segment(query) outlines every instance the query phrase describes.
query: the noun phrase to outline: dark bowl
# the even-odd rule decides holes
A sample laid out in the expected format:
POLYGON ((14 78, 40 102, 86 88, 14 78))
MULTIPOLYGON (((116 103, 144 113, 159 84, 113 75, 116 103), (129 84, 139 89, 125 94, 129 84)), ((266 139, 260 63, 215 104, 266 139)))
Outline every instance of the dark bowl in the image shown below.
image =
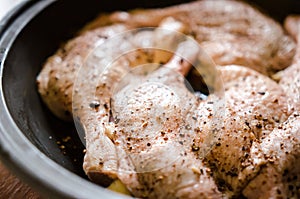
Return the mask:
MULTIPOLYGON (((54 117, 43 104, 37 92, 35 79, 47 57, 54 53, 64 41, 70 38, 87 22, 91 20, 103 11, 124 10, 140 7, 162 7, 183 2, 183 0, 154 0, 150 1, 144 0, 119 1, 115 0, 106 1, 92 0, 79 1, 67 0, 55 1, 51 0, 43 0, 39 1, 26 1, 10 13, 6 17, 0 24, 0 105, 0 158, 13 171, 44 195, 59 198, 124 198, 124 196, 114 193, 90 182, 85 175, 82 169, 82 163, 84 147, 81 142, 72 123, 65 123, 54 117)), ((260 8, 280 22, 290 13, 299 13, 300 3, 296 0, 274 2, 270 0, 257 0, 252 2, 257 4, 260 8)))

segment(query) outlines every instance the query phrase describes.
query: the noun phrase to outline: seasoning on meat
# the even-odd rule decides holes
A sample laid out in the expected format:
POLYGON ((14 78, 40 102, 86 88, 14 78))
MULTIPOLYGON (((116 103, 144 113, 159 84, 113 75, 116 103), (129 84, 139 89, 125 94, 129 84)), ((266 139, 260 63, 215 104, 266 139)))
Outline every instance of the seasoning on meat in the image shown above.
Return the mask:
MULTIPOLYGON (((83 169, 92 181, 118 191, 142 198, 237 198, 242 196, 248 198, 299 197, 299 169, 293 165, 299 164, 299 103, 300 75, 299 51, 291 37, 286 34, 278 23, 243 2, 235 1, 210 1, 204 0, 160 9, 138 10, 102 15, 84 28, 77 37, 70 41, 54 55, 48 59, 37 79, 38 88, 43 100, 55 115, 65 120, 75 119, 81 125, 86 138, 86 148, 83 169), (184 76, 188 74, 193 64, 201 66, 209 62, 190 40, 184 41, 179 45, 173 41, 179 38, 167 32, 140 31, 132 37, 119 39, 115 36, 125 31, 149 26, 155 27, 159 26, 167 30, 175 30, 189 35, 195 39, 219 66, 216 71, 212 67, 198 68, 209 89, 213 88, 219 91, 200 98, 188 90, 184 83, 184 76), (154 42, 159 49, 146 49, 150 42, 154 42), (112 37, 115 41, 98 50, 97 46, 109 43, 112 37), (224 91, 215 84, 223 81, 224 91), (212 73, 220 74, 222 78, 218 80, 212 73), (112 57, 126 53, 115 61, 112 57), (169 52, 175 45, 177 52, 169 52), (272 76, 279 84, 267 77, 272 76), (106 69, 107 63, 112 64, 106 69)), ((293 15, 286 20, 285 26, 296 42, 299 42, 300 18, 293 15)), ((61 150, 66 147, 58 143, 61 150)))

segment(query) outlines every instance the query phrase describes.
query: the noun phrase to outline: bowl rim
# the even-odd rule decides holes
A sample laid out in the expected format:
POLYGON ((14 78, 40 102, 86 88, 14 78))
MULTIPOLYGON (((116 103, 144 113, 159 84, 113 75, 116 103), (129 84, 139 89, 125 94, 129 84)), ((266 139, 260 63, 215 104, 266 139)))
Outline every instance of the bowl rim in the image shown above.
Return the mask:
POLYGON ((25 1, 10 12, 0 21, 0 106, 0 160, 6 167, 36 190, 42 195, 46 197, 57 198, 109 198, 113 199, 126 198, 132 198, 111 191, 92 183, 87 180, 80 177, 64 168, 60 165, 49 158, 34 146, 25 136, 14 121, 8 109, 3 91, 3 69, 5 66, 5 60, 12 45, 18 35, 26 26, 31 20, 49 6, 55 2, 55 0, 49 0, 47 1, 25 1), (37 171, 45 171, 43 172, 35 172, 37 171))

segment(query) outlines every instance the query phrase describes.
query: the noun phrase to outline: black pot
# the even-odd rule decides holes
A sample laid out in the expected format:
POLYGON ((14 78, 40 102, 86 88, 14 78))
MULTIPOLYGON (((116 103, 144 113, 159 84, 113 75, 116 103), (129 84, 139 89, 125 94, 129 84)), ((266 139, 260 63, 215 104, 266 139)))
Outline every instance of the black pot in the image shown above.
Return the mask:
MULTIPOLYGON (((72 123, 65 123, 54 117, 43 104, 37 92, 35 79, 47 57, 53 54, 62 43, 73 36, 75 32, 87 22, 103 11, 124 10, 139 7, 161 7, 184 2, 183 0, 153 0, 149 1, 145 0, 120 1, 114 0, 107 1, 91 0, 79 1, 69 0, 43 0, 39 1, 26 1, 10 13, 6 17, 0 24, 0 90, 0 154, 1 160, 19 176, 46 196, 61 198, 125 198, 90 182, 82 171, 83 146, 72 123)), ((270 0, 257 0, 256 2, 266 12, 277 20, 282 21, 287 14, 300 12, 300 3, 296 0, 274 2, 270 0)))

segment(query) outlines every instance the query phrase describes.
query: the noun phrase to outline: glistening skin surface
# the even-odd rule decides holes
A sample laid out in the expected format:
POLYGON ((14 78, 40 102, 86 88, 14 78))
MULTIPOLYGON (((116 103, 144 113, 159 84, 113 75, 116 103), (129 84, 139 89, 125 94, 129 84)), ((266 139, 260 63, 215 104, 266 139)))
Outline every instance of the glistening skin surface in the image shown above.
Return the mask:
MULTIPOLYGON (((203 165, 201 158, 210 150, 217 138, 216 132, 211 129, 215 124, 213 120, 207 125, 205 135, 197 130, 197 120, 193 119, 198 110, 193 108, 199 104, 201 100, 186 88, 182 74, 187 74, 193 63, 204 71, 213 71, 214 67, 212 62, 201 50, 197 43, 186 36, 172 30, 169 28, 177 28, 178 22, 169 19, 165 24, 169 29, 143 30, 128 32, 118 35, 110 39, 91 52, 85 63, 85 67, 80 70, 74 87, 73 106, 73 112, 77 120, 79 120, 86 134, 87 151, 85 156, 84 169, 91 179, 97 182, 104 176, 121 180, 136 197, 163 198, 198 198, 200 194, 204 197, 222 197, 210 175, 210 169, 203 165), (119 38, 123 41, 121 49, 121 56, 113 54, 117 59, 110 58, 111 54, 103 49, 115 49, 111 47, 119 43, 119 38), (144 52, 148 59, 141 63, 144 52), (169 61, 162 66, 157 65, 165 60, 169 61), (202 138, 196 143, 196 134, 202 138), (139 38, 143 38, 142 47, 139 38), (166 51, 162 57, 162 50, 166 51), (88 83, 85 79, 92 79, 88 83)), ((215 92, 223 87, 212 80, 217 78, 217 70, 209 79, 215 92)), ((213 114, 216 105, 212 104, 209 111, 213 114)), ((216 97, 216 103, 223 100, 216 97)))
POLYGON ((107 38, 126 30, 149 26, 153 27, 157 27, 163 19, 171 16, 186 26, 186 33, 192 35, 200 43, 203 48, 213 59, 219 65, 237 64, 249 67, 264 74, 272 75, 271 74, 288 66, 295 52, 295 44, 291 38, 285 34, 281 26, 276 22, 270 18, 265 16, 250 6, 244 3, 235 1, 197 1, 192 3, 174 6, 168 8, 149 10, 141 10, 129 12, 118 12, 106 15, 102 15, 88 25, 80 35, 70 41, 54 55, 50 57, 38 77, 39 91, 43 99, 52 112, 60 118, 71 120, 72 111, 71 102, 71 98, 74 80, 79 69, 88 53, 107 38))
MULTIPOLYGON (((218 144, 219 149, 217 148, 213 152, 213 157, 209 159, 209 163, 212 167, 220 162, 224 163, 223 168, 218 168, 221 170, 215 174, 216 178, 225 181, 229 190, 234 192, 234 194, 239 194, 244 185, 248 183, 259 170, 261 165, 266 164, 263 162, 258 164, 254 161, 246 158, 250 156, 248 152, 251 148, 251 145, 259 139, 263 138, 269 134, 271 130, 281 122, 285 120, 290 113, 286 110, 286 105, 283 101, 284 95, 278 85, 277 85, 269 79, 248 69, 245 71, 238 66, 236 71, 234 66, 229 71, 230 75, 234 74, 241 77, 236 80, 231 82, 229 81, 230 88, 228 88, 228 97, 231 93, 231 98, 235 99, 227 105, 228 122, 227 127, 231 127, 222 131, 224 136, 218 144), (247 143, 240 145, 239 144, 227 151, 226 150, 221 150, 227 153, 220 153, 218 151, 227 145, 222 142, 228 138, 234 141, 239 138, 247 143), (232 170, 229 165, 236 161, 231 161, 227 158, 224 162, 220 160, 225 157, 232 157, 241 163, 238 168, 232 170), (245 101, 234 95, 236 93, 241 93, 242 96, 246 96, 247 101, 250 101, 251 106, 247 108, 244 107, 245 101), (239 168, 243 170, 246 168, 252 168, 256 169, 255 172, 250 173, 250 178, 247 174, 247 169, 246 172, 246 176, 239 172, 239 168), (243 85, 245 84, 249 86, 244 92, 238 89, 239 85, 243 85), (265 102, 269 108, 267 112, 264 107, 259 104, 265 102), (280 109, 274 109, 274 104, 279 102, 280 106, 280 109), (265 84, 270 86, 266 89, 260 86, 265 84), (226 135, 232 131, 234 131, 233 135, 226 135), (256 92, 257 88, 265 90, 256 92), (247 75, 247 77, 242 77, 243 73, 247 75), (245 136, 241 134, 246 131, 245 136), (255 121, 253 123, 252 121, 254 117, 255 121), (246 84, 251 82, 254 84, 246 84), (274 98, 279 97, 279 100, 274 98), (230 106, 232 102, 233 107, 230 106), (252 114, 249 114, 244 112, 248 112, 252 114), (251 119, 251 122, 247 121, 251 119), (242 178, 242 184, 240 182, 242 178)), ((108 136, 107 143, 111 140, 115 141, 109 128, 108 132, 104 127, 101 138, 108 136)), ((115 159, 111 159, 103 162, 108 164, 107 170, 115 170, 115 159), (113 169, 109 168, 111 165, 113 169)), ((106 114, 109 109, 110 100, 103 98, 104 100, 103 108, 108 110, 102 112, 106 114)), ((101 104, 97 100, 94 102, 89 104, 90 108, 98 108, 101 104)), ((94 163, 100 167, 104 166, 101 159, 96 159, 94 163)), ((188 192, 187 190, 180 193, 181 190, 174 194, 181 194, 182 198, 188 192)), ((112 172, 107 174, 116 179, 116 173, 112 172)), ((137 194, 148 194, 142 192, 146 190, 136 190, 137 194)), ((108 154, 112 158, 116 150, 112 148, 112 153, 108 154)), ((130 185, 140 188, 133 182, 128 182, 127 184, 134 183, 130 185)), ((142 123, 141 127, 147 127, 148 123, 142 123)), ((60 76, 54 76, 57 82, 60 78, 60 76)), ((63 93, 67 99, 69 93, 63 93)), ((116 120, 121 126, 122 122, 118 121, 119 118, 116 120)), ((82 123, 94 122, 90 120, 82 123)), ((95 154, 101 158, 101 154, 95 154)), ((197 172, 197 168, 191 169, 197 172)), ((72 83, 70 84, 68 88, 72 87, 72 83)), ((113 73, 106 76, 113 76, 113 73)), ((123 71, 115 71, 117 73, 123 71)), ((107 117, 108 121, 111 117, 107 117)), ((151 142, 149 147, 153 145, 151 142)), ((210 101, 205 101, 209 104, 210 101)), ((102 129, 95 129, 100 131, 102 129)), ((90 175, 91 178, 96 179, 90 175)), ((97 171, 98 167, 94 170, 97 171)), ((58 58, 58 64, 60 61, 58 58)), ((54 74, 54 71, 50 72, 54 74)), ((113 77, 112 80, 116 80, 113 77)), ((114 83, 111 80, 110 83, 114 83)), ((149 186, 147 187, 151 188, 153 187, 149 186)), ((128 180, 135 179, 133 178, 128 180)), ((79 61, 80 57, 78 57, 79 61)), ((166 93, 168 93, 166 89, 166 93)))

